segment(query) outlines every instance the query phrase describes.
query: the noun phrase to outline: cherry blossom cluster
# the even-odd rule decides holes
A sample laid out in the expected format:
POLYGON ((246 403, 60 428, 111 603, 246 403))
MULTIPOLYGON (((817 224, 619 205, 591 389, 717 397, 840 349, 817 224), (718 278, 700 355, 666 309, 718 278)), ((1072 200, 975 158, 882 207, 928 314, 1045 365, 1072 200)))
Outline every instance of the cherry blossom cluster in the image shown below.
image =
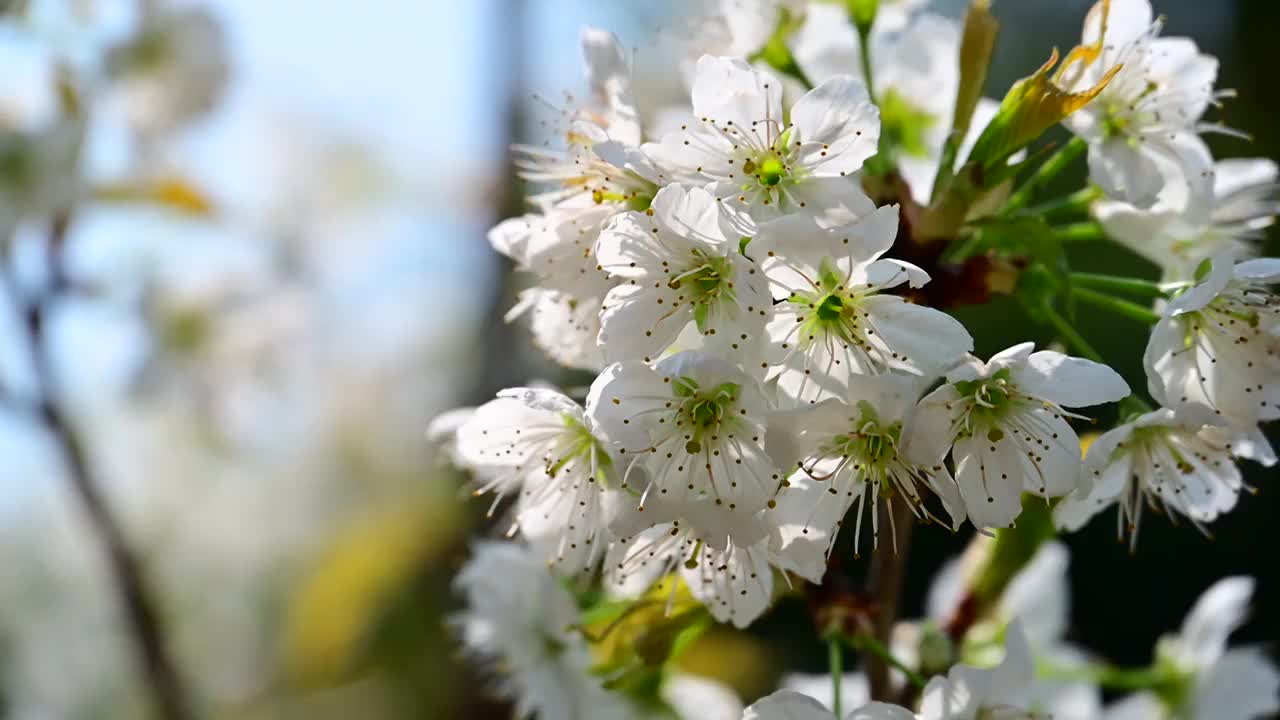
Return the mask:
MULTIPOLYGON (((1236 460, 1276 461, 1258 423, 1280 417, 1280 260, 1257 258, 1257 238, 1277 212, 1275 164, 1263 160, 1214 162, 1200 134, 1229 131, 1203 117, 1227 93, 1215 88, 1217 63, 1185 38, 1165 38, 1147 0, 1103 0, 1088 13, 1080 45, 1053 72, 1054 60, 995 102, 973 92, 972 51, 988 4, 975 1, 964 24, 926 11, 918 2, 723 1, 698 18, 682 66, 690 84, 688 106, 660 111, 635 103, 630 55, 612 34, 588 28, 582 37, 591 101, 568 111, 563 146, 516 147, 522 177, 545 188, 529 198, 532 212, 494 227, 490 243, 534 280, 510 315, 528 315, 536 344, 563 366, 596 374, 582 402, 546 384, 508 389, 483 406, 449 414, 431 429, 522 541, 523 549, 480 547, 477 564, 505 553, 545 559, 553 575, 599 585, 614 602, 691 599, 716 621, 746 628, 790 587, 823 583, 838 535, 851 532, 854 552, 892 553, 902 517, 959 530, 966 521, 986 536, 1017 529, 1027 503, 1048 507, 1059 530, 1075 530, 1107 506, 1118 505, 1122 533, 1135 538, 1144 506, 1168 510, 1201 527, 1233 508, 1245 485, 1236 460), (1057 334, 1068 352, 1021 341, 983 361, 968 330, 937 301, 931 274, 980 266, 984 294, 1010 292, 1057 334), (1151 327, 1145 358, 1149 405, 1099 356, 1065 316, 1079 301, 1151 327), (1044 258, 1065 237, 1089 233, 1124 244, 1159 267, 1162 281, 1073 273, 1044 258), (1066 163, 1087 152, 1090 186, 1050 208, 1028 202, 1066 163), (1120 423, 1083 448, 1077 430, 1109 403, 1119 403, 1120 423), (1059 122, 1075 136, 1048 160, 1027 147, 1059 122), (1087 221, 1057 228, 1047 218, 1075 210, 1087 221)), ((934 663, 916 715, 899 705, 869 704, 851 718, 1033 718, 1024 691, 1033 685, 1036 663, 1012 613, 1006 617, 1008 648, 995 670, 934 663)), ((541 590, 479 589, 486 571, 471 567, 459 579, 474 603, 466 635, 496 595, 538 614, 545 632, 574 623, 571 598, 534 603, 541 590)), ((830 711, 809 697, 783 692, 746 709, 744 718, 830 718, 830 711)), ((525 715, 580 717, 557 707, 538 692, 516 691, 525 715)), ((499 642, 502 631, 490 631, 472 647, 499 642)), ((530 659, 526 681, 547 668, 530 659)))

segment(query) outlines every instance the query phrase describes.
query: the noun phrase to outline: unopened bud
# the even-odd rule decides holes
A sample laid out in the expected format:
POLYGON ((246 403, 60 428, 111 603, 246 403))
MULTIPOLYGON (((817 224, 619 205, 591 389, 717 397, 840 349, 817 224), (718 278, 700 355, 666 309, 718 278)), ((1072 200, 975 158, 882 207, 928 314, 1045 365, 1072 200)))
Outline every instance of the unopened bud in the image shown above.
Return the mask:
POLYGON ((931 623, 924 628, 920 638, 918 651, 919 655, 921 673, 927 676, 946 672, 956 660, 954 643, 948 635, 931 623))
POLYGON ((869 33, 877 15, 879 6, 879 0, 845 0, 849 16, 862 38, 866 38, 869 33))

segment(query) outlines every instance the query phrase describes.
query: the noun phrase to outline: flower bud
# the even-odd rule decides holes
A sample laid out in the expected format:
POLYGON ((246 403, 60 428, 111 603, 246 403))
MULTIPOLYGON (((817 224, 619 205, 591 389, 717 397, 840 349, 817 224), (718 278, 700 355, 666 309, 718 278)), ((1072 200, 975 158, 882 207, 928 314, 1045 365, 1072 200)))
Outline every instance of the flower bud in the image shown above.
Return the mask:
POLYGON ((849 16, 861 37, 866 38, 873 24, 879 9, 879 0, 845 0, 849 16))

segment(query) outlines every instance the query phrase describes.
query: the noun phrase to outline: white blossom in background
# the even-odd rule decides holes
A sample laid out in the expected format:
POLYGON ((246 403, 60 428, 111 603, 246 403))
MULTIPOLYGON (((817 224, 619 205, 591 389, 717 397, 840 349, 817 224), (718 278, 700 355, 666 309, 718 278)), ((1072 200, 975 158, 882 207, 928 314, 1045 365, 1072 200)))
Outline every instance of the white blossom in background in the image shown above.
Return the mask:
MULTIPOLYGON (((981 669, 963 665, 955 665, 946 676, 935 676, 929 681, 922 694, 919 713, 915 714, 905 708, 881 702, 873 702, 849 713, 845 720, 1038 720, 1049 717, 1027 708, 1025 696, 1034 679, 1035 667, 1029 648, 1017 622, 1009 624, 1004 659, 996 668, 981 669)), ((813 698, 792 690, 781 690, 748 707, 742 720, 829 720, 832 711, 813 698)))
POLYGON ((735 692, 730 688, 711 679, 683 673, 672 673, 663 683, 659 691, 660 697, 681 720, 739 720, 743 711, 743 704, 735 692))
POLYGON ((570 574, 590 568, 605 550, 605 530, 612 520, 617 505, 609 491, 617 486, 613 462, 580 405, 552 389, 516 388, 502 391, 498 398, 477 408, 456 430, 455 455, 463 465, 473 467, 481 484, 477 492, 493 491, 499 501, 505 494, 519 492, 515 521, 521 533, 534 545, 546 549, 549 561, 556 570, 570 574))
POLYGON ((42 217, 73 202, 81 190, 77 171, 84 132, 83 122, 77 119, 60 117, 55 54, 36 37, 9 23, 0 23, 0 250, 6 247, 12 234, 23 220, 42 217))
MULTIPOLYGON (((919 203, 928 203, 945 142, 951 131, 959 80, 960 22, 928 11, 915 14, 896 13, 902 24, 898 26, 891 9, 903 4, 882 4, 869 41, 876 95, 881 113, 881 134, 895 141, 897 170, 910 186, 913 198, 919 203)), ((842 73, 864 78, 857 34, 842 4, 814 4, 809 7, 802 27, 795 33, 793 55, 811 82, 821 82, 842 73)), ((994 112, 994 102, 986 100, 972 130, 969 146, 994 112)), ((959 155, 962 161, 969 154, 966 146, 959 155)))
POLYGON ((755 69, 739 58, 706 56, 699 59, 692 94, 693 120, 685 127, 643 147, 648 155, 667 171, 668 181, 704 186, 718 197, 746 209, 757 222, 791 213, 808 213, 835 222, 846 222, 875 208, 852 177, 876 151, 880 133, 879 112, 860 83, 848 75, 830 79, 799 98, 784 117, 781 83, 771 74, 755 69))
POLYGON ((1205 424, 1234 424, 1246 426, 1280 417, 1280 301, 1270 287, 1280 281, 1280 260, 1266 257, 1233 264, 1226 258, 1217 258, 1203 280, 1168 303, 1149 340, 1144 356, 1149 391, 1155 400, 1189 422, 1205 424))
POLYGON ((1155 19, 1149 0, 1113 0, 1108 15, 1101 1, 1087 15, 1081 45, 1101 45, 1101 56, 1089 63, 1083 61, 1067 69, 1060 80, 1070 92, 1092 87, 1117 65, 1120 69, 1092 103, 1063 121, 1070 130, 1088 142, 1090 178, 1113 198, 1147 209, 1162 198, 1185 208, 1204 201, 1212 188, 1212 159, 1198 133, 1219 127, 1204 123, 1201 118, 1220 95, 1214 91, 1218 68, 1217 58, 1201 53, 1190 38, 1159 38, 1164 21, 1155 19))
POLYGON ((1165 281, 1189 281, 1194 279, 1196 270, 1203 261, 1216 257, 1244 260, 1256 256, 1265 230, 1274 223, 1275 216, 1280 210, 1280 187, 1277 183, 1279 170, 1273 161, 1265 159, 1229 159, 1215 163, 1213 197, 1206 211, 1199 211, 1157 206, 1145 212, 1123 202, 1099 202, 1091 210, 1109 235, 1160 267, 1165 281))
POLYGON ((671 503, 680 500, 713 502, 729 511, 726 517, 747 522, 773 498, 781 479, 765 451, 765 411, 768 405, 760 385, 750 376, 719 357, 699 351, 685 351, 652 366, 636 361, 614 364, 605 369, 592 385, 587 400, 587 415, 613 446, 622 488, 638 492, 638 505, 642 507, 651 499, 671 503))
POLYGON ((466 600, 466 608, 452 619, 468 652, 494 665, 497 689, 514 703, 517 718, 541 717, 574 720, 631 718, 631 710, 619 695, 606 691, 589 671, 592 661, 584 640, 568 628, 578 621, 579 613, 573 597, 547 570, 540 557, 518 543, 480 542, 473 546, 472 558, 455 579, 455 584, 466 600))
POLYGON ((135 130, 145 135, 155 135, 170 131, 212 110, 220 100, 230 79, 231 69, 224 29, 216 17, 206 8, 194 7, 165 8, 163 3, 148 3, 136 34, 123 43, 111 49, 106 58, 107 72, 116 83, 112 90, 121 113, 135 130))
POLYGON ((898 206, 880 208, 851 225, 823 229, 810 217, 792 216, 766 224, 746 250, 760 262, 776 301, 767 328, 769 341, 764 359, 774 367, 780 393, 792 404, 810 404, 829 397, 841 398, 861 376, 896 370, 918 375, 930 375, 948 368, 973 348, 972 339, 960 322, 938 310, 913 304, 887 291, 905 283, 912 288, 922 287, 930 279, 923 270, 904 261, 882 257, 894 243, 898 226, 898 206))
POLYGON ((820 584, 831 548, 851 509, 853 514, 855 554, 859 549, 863 517, 870 515, 874 547, 878 547, 880 524, 879 502, 883 496, 907 503, 915 517, 958 528, 964 517, 964 503, 949 472, 943 465, 919 466, 901 455, 905 431, 919 395, 916 379, 886 375, 861 378, 852 384, 843 401, 829 400, 797 410, 774 413, 769 420, 767 448, 777 467, 791 469, 791 475, 769 516, 774 526, 772 541, 776 555, 793 559, 792 569, 811 581, 820 584), (936 500, 949 519, 941 520, 925 504, 936 500))
POLYGON ((1253 646, 1228 648, 1228 639, 1245 621, 1254 590, 1254 579, 1246 577, 1230 577, 1219 581, 1204 592, 1184 621, 1179 632, 1161 638, 1156 649, 1156 668, 1175 678, 1168 695, 1146 691, 1129 696, 1107 708, 1105 720, 1161 720, 1172 717, 1194 720, 1251 720, 1272 716, 1280 710, 1280 671, 1263 647, 1253 646))
POLYGON ((700 0, 690 18, 693 28, 687 44, 687 50, 692 56, 688 58, 688 64, 693 64, 704 54, 750 58, 762 50, 774 32, 783 12, 796 16, 807 11, 809 0, 700 0))
POLYGON ((919 716, 919 720, 984 720, 997 717, 1003 720, 1035 720, 1044 716, 1028 708, 1026 696, 1035 678, 1035 665, 1029 646, 1018 622, 1009 623, 1006 635, 1004 658, 998 666, 990 669, 980 669, 962 665, 954 666, 945 678, 936 676, 930 680, 923 692, 919 716))
POLYGON ((742 219, 731 213, 706 190, 673 185, 658 191, 648 212, 630 212, 617 217, 601 235, 596 251, 600 266, 620 283, 607 293, 600 319, 599 345, 609 361, 640 358, 646 362, 656 361, 690 322, 708 345, 731 355, 755 353, 771 301, 763 277, 752 260, 739 252, 742 219))
MULTIPOLYGON (((793 691, 807 696, 817 701, 830 711, 834 704, 834 685, 832 676, 828 673, 820 674, 797 674, 784 675, 781 681, 782 690, 793 691)), ((840 685, 842 704, 847 707, 860 707, 870 702, 870 690, 868 678, 860 672, 842 674, 840 685)))
POLYGON ((1090 445, 1084 464, 1085 486, 1063 499, 1054 509, 1055 524, 1061 529, 1075 531, 1099 512, 1114 504, 1119 506, 1117 521, 1119 535, 1130 534, 1131 547, 1136 545, 1144 505, 1186 518, 1200 528, 1234 508, 1241 490, 1249 490, 1235 461, 1248 458, 1269 467, 1277 463, 1275 454, 1265 436, 1255 428, 1234 428, 1189 424, 1178 419, 1174 412, 1164 408, 1142 415, 1103 434, 1090 445))
MULTIPOLYGON (((1013 576, 995 604, 990 617, 970 627, 961 645, 963 662, 985 666, 998 664, 1003 651, 999 641, 1009 623, 1017 620, 1034 657, 1054 667, 1068 671, 1086 666, 1090 658, 1086 651, 1066 640, 1071 624, 1071 588, 1068 570, 1070 559, 1068 548, 1060 542, 1050 541, 1042 545, 1022 569, 1013 576)), ((995 545, 994 538, 978 535, 963 555, 943 566, 934 577, 926 599, 927 618, 921 621, 900 623, 895 627, 893 648, 895 656, 909 663, 921 660, 927 624, 931 623, 944 627, 961 608, 967 591, 990 558, 995 545)), ((1086 679, 1057 679, 1038 676, 1027 689, 1024 697, 1027 708, 1041 712, 1057 720, 1093 720, 1099 716, 1102 705, 1100 689, 1086 679)))
POLYGON ((955 463, 955 475, 971 521, 978 528, 1010 527, 1019 514, 1023 491, 1049 498, 1068 494, 1080 487, 1080 441, 1067 419, 1075 416, 1064 407, 1086 407, 1119 400, 1130 394, 1127 384, 1115 371, 1105 365, 1051 351, 1033 352, 1033 343, 1023 343, 996 354, 986 364, 974 359, 949 373, 945 384, 921 400, 908 442, 908 453, 924 464, 939 464, 950 450, 955 463))

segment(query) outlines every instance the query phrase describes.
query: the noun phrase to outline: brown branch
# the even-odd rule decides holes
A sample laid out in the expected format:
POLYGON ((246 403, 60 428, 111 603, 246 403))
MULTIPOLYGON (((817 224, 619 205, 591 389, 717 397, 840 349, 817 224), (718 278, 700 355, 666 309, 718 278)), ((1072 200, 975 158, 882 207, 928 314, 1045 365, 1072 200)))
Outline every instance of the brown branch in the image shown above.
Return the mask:
POLYGON ((48 241, 49 288, 43 297, 25 304, 16 282, 8 272, 3 273, 8 289, 24 315, 31 361, 38 383, 36 406, 39 417, 50 433, 65 461, 70 482, 86 514, 93 533, 106 556, 109 571, 154 702, 157 717, 167 720, 190 720, 195 717, 184 686, 166 646, 161 617, 144 581, 142 570, 93 475, 84 447, 60 405, 47 335, 48 313, 52 303, 69 288, 62 258, 62 250, 71 217, 61 213, 53 221, 48 241))
MULTIPOLYGON (((873 626, 875 639, 884 647, 891 647, 891 635, 898 613, 901 590, 915 519, 907 502, 899 501, 889 503, 894 536, 888 544, 881 540, 879 548, 873 555, 865 595, 875 599, 876 610, 873 626)), ((868 676, 871 700, 891 702, 895 699, 890 680, 890 667, 883 657, 871 651, 863 651, 863 663, 868 676)))

